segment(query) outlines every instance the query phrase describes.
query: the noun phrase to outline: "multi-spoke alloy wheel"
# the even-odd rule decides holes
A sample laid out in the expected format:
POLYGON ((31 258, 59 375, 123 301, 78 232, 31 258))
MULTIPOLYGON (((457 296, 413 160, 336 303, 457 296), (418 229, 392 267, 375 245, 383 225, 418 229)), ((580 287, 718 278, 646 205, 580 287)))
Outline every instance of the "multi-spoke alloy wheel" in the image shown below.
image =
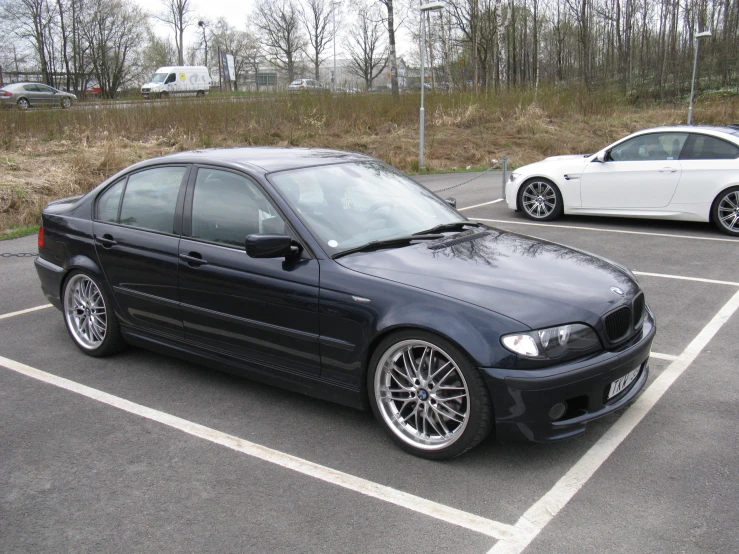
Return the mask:
POLYGON ((735 235, 739 235, 739 189, 735 190, 730 190, 723 194, 717 201, 715 217, 720 229, 729 234, 735 235))
POLYGON ((561 196, 555 186, 549 182, 544 180, 537 179, 528 182, 523 186, 520 195, 520 205, 528 216, 533 219, 540 220, 546 220, 553 219, 561 213, 561 196))
POLYGON ((374 372, 371 380, 373 408, 392 436, 401 446, 418 455, 438 459, 451 457, 468 450, 488 434, 492 424, 490 400, 480 376, 462 354, 426 333, 418 333, 413 338, 399 337, 380 350, 380 354, 373 357, 374 372))
POLYGON ((91 350, 99 348, 105 339, 107 327, 107 313, 104 299, 99 289, 93 280, 82 273, 79 273, 70 278, 65 289, 64 308, 67 325, 74 340, 84 349, 91 350))

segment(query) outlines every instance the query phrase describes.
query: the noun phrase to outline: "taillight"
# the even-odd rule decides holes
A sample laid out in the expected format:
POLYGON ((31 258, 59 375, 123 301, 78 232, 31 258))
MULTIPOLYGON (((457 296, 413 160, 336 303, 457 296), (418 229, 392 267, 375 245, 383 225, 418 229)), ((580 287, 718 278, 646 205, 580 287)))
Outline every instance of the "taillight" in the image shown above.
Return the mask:
POLYGON ((39 227, 38 236, 38 248, 40 249, 44 247, 44 229, 43 227, 39 227))
POLYGON ((12 96, 12 92, 8 91, 3 91, 3 92, 2 96, 7 97, 12 96))
POLYGON ((299 89, 304 89, 305 87, 301 85, 300 87, 299 85, 299 89))

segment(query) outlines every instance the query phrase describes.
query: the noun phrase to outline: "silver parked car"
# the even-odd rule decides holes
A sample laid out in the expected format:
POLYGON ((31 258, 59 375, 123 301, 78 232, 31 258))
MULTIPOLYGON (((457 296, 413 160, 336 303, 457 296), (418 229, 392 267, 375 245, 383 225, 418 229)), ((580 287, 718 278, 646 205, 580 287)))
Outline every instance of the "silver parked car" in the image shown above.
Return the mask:
POLYGON ((49 106, 60 106, 68 109, 77 98, 74 94, 63 92, 41 83, 13 83, 0 88, 0 103, 3 107, 16 106, 23 111, 30 107, 49 106))

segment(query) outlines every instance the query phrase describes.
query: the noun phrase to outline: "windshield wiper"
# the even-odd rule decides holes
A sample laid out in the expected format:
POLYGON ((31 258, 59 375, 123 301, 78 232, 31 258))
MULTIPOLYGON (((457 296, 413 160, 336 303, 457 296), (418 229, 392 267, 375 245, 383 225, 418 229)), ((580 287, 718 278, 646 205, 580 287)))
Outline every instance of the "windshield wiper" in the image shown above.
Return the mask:
POLYGON ((413 235, 423 235, 431 233, 448 232, 446 231, 462 230, 464 226, 479 227, 483 225, 481 223, 465 221, 460 221, 456 222, 448 223, 438 225, 430 229, 418 232, 413 235))
POLYGON ((356 252, 367 251, 388 247, 408 245, 414 241, 439 239, 445 237, 440 234, 425 234, 405 236, 382 240, 374 240, 363 245, 339 252, 331 256, 334 259, 356 252))

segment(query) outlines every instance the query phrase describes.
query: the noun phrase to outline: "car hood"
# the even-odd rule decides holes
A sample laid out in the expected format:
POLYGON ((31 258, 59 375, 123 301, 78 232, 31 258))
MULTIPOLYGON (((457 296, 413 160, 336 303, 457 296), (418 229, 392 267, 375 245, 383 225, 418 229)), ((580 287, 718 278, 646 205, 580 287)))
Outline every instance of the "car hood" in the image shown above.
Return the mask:
POLYGON ((533 329, 575 322, 584 322, 594 326, 606 312, 629 301, 639 290, 638 286, 624 271, 607 260, 569 247, 527 236, 492 228, 477 228, 432 242, 418 243, 405 247, 353 254, 336 260, 343 266, 352 270, 461 300, 493 311, 516 320, 533 329), (610 288, 617 287, 625 292, 624 298, 610 288))
POLYGON ((538 162, 533 163, 514 170, 514 173, 518 173, 525 175, 532 173, 541 173, 548 174, 572 171, 573 172, 581 172, 587 163, 589 156, 581 155, 564 155, 562 156, 552 156, 538 162))

